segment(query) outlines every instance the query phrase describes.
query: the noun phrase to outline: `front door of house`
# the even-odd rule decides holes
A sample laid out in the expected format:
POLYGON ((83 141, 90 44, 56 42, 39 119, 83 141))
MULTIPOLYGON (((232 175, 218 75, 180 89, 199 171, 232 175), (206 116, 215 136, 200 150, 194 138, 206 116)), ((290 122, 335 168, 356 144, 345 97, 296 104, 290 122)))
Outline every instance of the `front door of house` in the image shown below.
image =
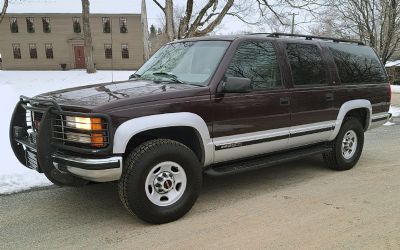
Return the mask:
POLYGON ((74 46, 75 62, 75 68, 79 69, 86 68, 85 57, 84 46, 74 46))

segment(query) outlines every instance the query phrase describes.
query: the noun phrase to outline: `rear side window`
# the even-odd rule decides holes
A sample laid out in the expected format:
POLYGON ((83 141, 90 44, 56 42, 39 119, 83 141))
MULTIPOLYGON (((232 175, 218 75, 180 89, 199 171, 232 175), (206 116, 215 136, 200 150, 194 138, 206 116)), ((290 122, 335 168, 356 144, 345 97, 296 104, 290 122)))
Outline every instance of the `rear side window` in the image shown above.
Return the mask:
POLYGON ((252 86, 254 90, 260 90, 281 87, 281 81, 279 68, 275 51, 272 43, 268 41, 248 41, 241 44, 237 50, 232 60, 226 73, 226 76, 231 77, 240 77, 252 79, 252 86))
POLYGON ((324 65, 319 48, 315 45, 309 44, 301 44, 289 43, 286 47, 287 54, 288 58, 291 68, 293 80, 294 85, 319 85, 327 83, 326 77, 326 73, 324 65))
POLYGON ((387 82, 387 77, 383 67, 376 54, 373 49, 367 46, 358 45, 342 44, 328 44, 329 48, 334 58, 335 63, 337 67, 340 78, 342 83, 347 84, 374 83, 380 83, 387 82))

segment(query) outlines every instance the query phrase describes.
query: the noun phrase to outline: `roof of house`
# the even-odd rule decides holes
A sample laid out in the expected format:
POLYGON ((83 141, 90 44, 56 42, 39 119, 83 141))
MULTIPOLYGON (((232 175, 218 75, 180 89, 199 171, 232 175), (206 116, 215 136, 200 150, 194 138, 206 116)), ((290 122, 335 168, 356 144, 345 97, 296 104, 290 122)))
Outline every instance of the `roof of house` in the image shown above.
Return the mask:
MULTIPOLYGON (((15 14, 24 13, 70 13, 82 13, 82 7, 81 0, 17 0, 15 1, 10 1, 8 6, 7 13, 17 13, 15 14)), ((90 0, 90 12, 94 14, 141 14, 141 0, 90 0)), ((4 1, 0 0, 0 3, 4 1)))

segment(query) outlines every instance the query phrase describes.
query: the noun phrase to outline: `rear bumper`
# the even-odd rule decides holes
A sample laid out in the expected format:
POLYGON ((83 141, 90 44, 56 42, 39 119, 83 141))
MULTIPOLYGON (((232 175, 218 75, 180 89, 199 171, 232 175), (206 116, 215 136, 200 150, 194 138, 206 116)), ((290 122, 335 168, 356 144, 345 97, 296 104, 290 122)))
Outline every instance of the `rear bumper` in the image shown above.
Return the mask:
POLYGON ((82 178, 88 180, 98 182, 105 182, 119 180, 122 172, 123 157, 119 156, 115 156, 107 158, 100 158, 92 159, 79 157, 75 156, 71 156, 59 153, 56 153, 52 155, 53 164, 58 170, 68 172, 74 175, 82 178))
POLYGON ((372 129, 377 128, 381 126, 387 122, 391 119, 392 115, 393 114, 389 113, 383 112, 385 113, 380 113, 374 114, 372 115, 370 125, 368 129, 372 129))

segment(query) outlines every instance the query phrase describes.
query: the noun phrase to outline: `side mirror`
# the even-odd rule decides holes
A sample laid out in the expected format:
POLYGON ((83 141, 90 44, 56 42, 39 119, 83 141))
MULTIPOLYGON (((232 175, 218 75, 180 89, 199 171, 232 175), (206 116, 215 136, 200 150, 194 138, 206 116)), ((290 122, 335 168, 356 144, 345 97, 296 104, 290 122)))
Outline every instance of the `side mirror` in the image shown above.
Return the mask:
POLYGON ((136 79, 140 77, 138 74, 135 73, 129 76, 129 80, 136 79))
POLYGON ((246 93, 251 91, 252 90, 251 83, 252 83, 251 79, 247 78, 233 77, 226 77, 222 85, 222 92, 227 93, 246 93))

